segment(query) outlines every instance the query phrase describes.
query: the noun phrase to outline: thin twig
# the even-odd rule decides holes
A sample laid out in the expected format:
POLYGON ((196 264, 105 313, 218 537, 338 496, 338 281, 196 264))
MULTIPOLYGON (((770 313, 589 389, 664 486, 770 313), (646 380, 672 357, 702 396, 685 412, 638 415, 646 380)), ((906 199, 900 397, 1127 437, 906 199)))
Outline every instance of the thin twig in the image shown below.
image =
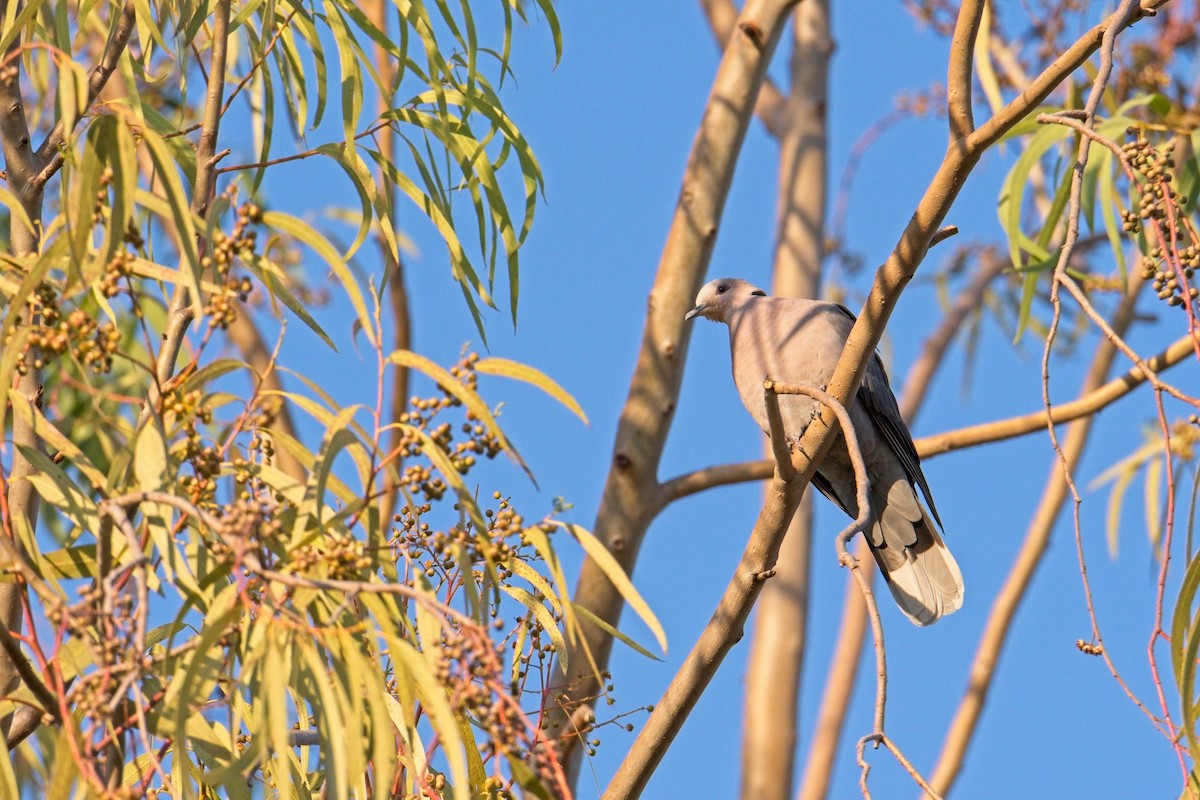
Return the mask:
MULTIPOLYGON (((1065 287, 1104 334, 1107 340, 1134 362, 1154 387, 1161 423, 1167 427, 1160 394, 1165 391, 1200 408, 1200 403, 1162 383, 1091 304, 1067 270, 1077 240, 1082 206, 1083 179, 1093 138, 1085 133, 1079 140, 1071 179, 1065 239, 1054 270, 1051 297, 1054 313, 1042 357, 1042 381, 1043 401, 1049 415, 1051 404, 1049 391, 1049 365, 1051 350, 1061 315, 1060 287, 1065 287)), ((1100 62, 1082 116, 1080 131, 1091 131, 1112 70, 1115 40, 1120 27, 1131 18, 1139 7, 1136 0, 1124 0, 1111 17, 1116 23, 1104 32, 1100 49, 1100 62)), ((1081 576, 1094 637, 1100 643, 1099 627, 1083 557, 1082 530, 1080 515, 1081 497, 1074 482, 1069 461, 1060 446, 1053 426, 1048 424, 1048 433, 1061 465, 1063 477, 1073 498, 1073 519, 1081 576)), ((1173 742, 1186 783, 1189 774, 1180 745, 1176 742, 1175 731, 1161 687, 1151 638, 1150 665, 1161 703, 1166 734, 1173 742)), ((1101 651, 1115 678, 1121 681, 1104 647, 1101 651)), ((1134 702, 1140 707, 1142 702, 1134 697, 1134 702)))

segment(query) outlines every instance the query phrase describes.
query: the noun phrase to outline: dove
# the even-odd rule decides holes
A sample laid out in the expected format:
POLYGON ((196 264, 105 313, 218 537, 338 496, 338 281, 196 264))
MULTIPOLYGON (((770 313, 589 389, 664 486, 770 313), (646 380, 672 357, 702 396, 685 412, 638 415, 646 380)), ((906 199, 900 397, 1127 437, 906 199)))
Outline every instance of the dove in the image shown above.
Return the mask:
MULTIPOLYGON (((941 522, 909 431, 901 416, 878 353, 874 354, 848 411, 863 455, 870 484, 869 500, 871 520, 865 534, 872 553, 900 610, 917 625, 926 626, 962 607, 964 585, 960 568, 939 534, 941 522), (918 488, 928 505, 928 511, 916 493, 918 488)), ((856 318, 848 309, 837 304, 806 299, 767 297, 763 291, 738 278, 719 278, 703 286, 685 320, 701 317, 728 325, 734 382, 743 403, 758 426, 770 436, 763 387, 765 379, 826 389, 856 318)), ((817 489, 853 518, 858 516, 855 476, 841 433, 812 480, 817 489)), ((820 410, 811 398, 801 395, 778 396, 783 428, 791 444, 797 441, 820 410)))

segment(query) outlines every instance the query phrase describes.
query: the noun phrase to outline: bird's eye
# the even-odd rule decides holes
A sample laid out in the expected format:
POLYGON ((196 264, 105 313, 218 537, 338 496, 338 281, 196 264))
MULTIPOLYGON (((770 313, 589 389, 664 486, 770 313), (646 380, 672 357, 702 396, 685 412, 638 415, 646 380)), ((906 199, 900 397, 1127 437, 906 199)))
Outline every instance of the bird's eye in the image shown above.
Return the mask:
POLYGON ((729 286, 727 285, 719 285, 716 290, 718 294, 724 294, 728 290, 729 286))

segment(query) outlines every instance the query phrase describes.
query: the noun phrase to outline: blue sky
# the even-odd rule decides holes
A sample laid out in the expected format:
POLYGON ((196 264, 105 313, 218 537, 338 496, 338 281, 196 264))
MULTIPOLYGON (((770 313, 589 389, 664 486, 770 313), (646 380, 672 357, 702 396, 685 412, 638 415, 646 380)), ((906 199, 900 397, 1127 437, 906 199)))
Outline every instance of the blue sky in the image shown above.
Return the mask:
MULTIPOLYGON (((546 175, 547 194, 522 257, 521 306, 517 332, 500 312, 487 321, 492 354, 526 362, 552 375, 580 401, 592 422, 588 427, 536 391, 484 376, 479 385, 489 402, 505 401, 501 422, 540 479, 540 493, 507 466, 485 474, 483 489, 511 492, 526 517, 546 513, 557 495, 574 504, 570 520, 591 526, 609 462, 615 428, 637 352, 646 300, 718 56, 697 3, 561 3, 565 56, 555 70, 550 37, 542 24, 517 33, 514 83, 504 89, 507 108, 532 143, 546 175)), ((1090 635, 1069 519, 1060 524, 1013 630, 955 797, 1158 797, 1178 794, 1180 774, 1170 749, 1122 693, 1100 660, 1079 654, 1073 642, 1090 635)), ((888 732, 920 769, 929 771, 966 684, 966 674, 990 605, 1016 554, 1054 457, 1043 435, 928 460, 925 469, 968 586, 964 609, 930 629, 916 629, 883 599, 890 668, 888 732)), ((618 712, 655 702, 699 634, 732 573, 761 504, 759 486, 727 487, 675 504, 650 529, 633 579, 663 621, 671 645, 666 661, 652 662, 618 645, 612 663, 618 712)), ((890 109, 896 92, 944 81, 947 43, 921 28, 894 2, 865 9, 834 4, 835 53, 830 94, 831 178, 835 183, 857 136, 890 109)), ((693 328, 688 367, 660 478, 716 463, 759 458, 763 438, 732 389, 725 329, 702 321, 693 328)), ((1126 513, 1119 558, 1111 560, 1104 547, 1105 494, 1088 494, 1083 507, 1085 545, 1102 627, 1117 666, 1144 701, 1156 708, 1144 652, 1152 622, 1155 569, 1137 504, 1126 513)), ((847 238, 870 267, 886 257, 943 153, 944 121, 906 121, 883 138, 864 160, 849 210, 847 238)), ((736 795, 747 638, 731 653, 647 788, 648 798, 736 795)), ((1030 337, 1015 349, 994 324, 987 323, 970 392, 962 390, 962 347, 951 350, 913 433, 919 436, 1039 408, 1041 343, 1030 337)), ((709 272, 768 284, 774 231, 776 146, 756 123, 747 139, 709 272)), ((414 302, 415 350, 446 364, 477 336, 436 237, 404 208, 420 253, 407 261, 414 302)), ((836 562, 832 542, 845 520, 823 499, 818 504, 808 657, 802 697, 800 757, 802 766, 840 615, 846 575, 836 562)), ((373 402, 373 361, 350 346, 345 304, 337 301, 321 320, 342 348, 336 357, 296 321, 291 322, 283 359, 318 377, 341 402, 373 402)), ((1144 391, 1103 415, 1079 475, 1081 486, 1140 444, 1154 409, 1144 391)), ((938 314, 934 292, 918 275, 892 319, 883 349, 897 391, 938 314)), ((994 206, 1010 160, 997 152, 986 156, 948 219, 968 239, 1000 239, 994 206)), ((852 742, 870 730, 873 689, 868 651, 831 797, 858 796, 852 742)), ((634 736, 610 726, 580 783, 580 797, 598 797, 634 736)), ((312 179, 321 169, 305 162, 267 179, 268 203, 311 203, 312 179)), ((871 753, 871 786, 877 797, 916 796, 916 788, 884 752, 871 753)), ((1134 337, 1145 353, 1154 352, 1183 332, 1173 314, 1134 337)), ((1082 375, 1079 363, 1060 359, 1052 374, 1055 398, 1072 397, 1082 375)), ((632 614, 622 625, 644 642, 653 640, 632 614)), ((577 572, 578 552, 563 546, 569 579, 577 572)), ((951 250, 945 245, 923 267, 927 276, 951 250)), ((869 287, 869 267, 848 288, 860 294, 869 287)), ((1169 375, 1187 389, 1187 364, 1169 375)))

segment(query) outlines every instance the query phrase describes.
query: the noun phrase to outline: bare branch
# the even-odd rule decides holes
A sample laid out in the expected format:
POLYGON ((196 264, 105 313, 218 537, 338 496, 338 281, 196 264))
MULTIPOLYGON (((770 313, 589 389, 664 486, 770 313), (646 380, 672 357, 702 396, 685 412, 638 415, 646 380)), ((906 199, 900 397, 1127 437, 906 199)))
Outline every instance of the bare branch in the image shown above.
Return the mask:
MULTIPOLYGON (((786 124, 782 119, 786 101, 785 96, 769 77, 764 78, 754 109, 755 114, 769 134, 779 140, 786 131, 786 124)), ((699 0, 718 46, 723 50, 727 48, 736 28, 738 10, 730 0, 699 0)))
MULTIPOLYGON (((948 793, 958 775, 984 706, 1014 618, 1045 552, 1067 496, 1067 486, 1061 464, 1054 463, 1041 497, 1015 561, 992 606, 969 671, 968 686, 948 730, 941 753, 931 776, 931 784, 943 794, 948 793)), ((1064 411, 1082 411, 1071 417, 1060 456, 1069 469, 1073 469, 1081 457, 1090 434, 1096 411, 1103 407, 1099 399, 1111 394, 1110 402, 1141 383, 1141 374, 1132 371, 1117 379, 1104 383, 1116 356, 1116 346, 1105 340, 1097 349, 1082 386, 1080 400, 1052 408, 1056 423, 1064 411), (1098 406, 1087 412, 1081 405, 1094 397, 1098 406)), ((1114 321, 1117 330, 1124 331, 1132 323, 1140 281, 1134 281, 1118 308, 1114 321)), ((1149 361, 1165 370, 1169 356, 1181 360, 1191 352, 1192 342, 1188 336, 1149 361)), ((1024 422, 1035 429, 1045 429, 1045 409, 1040 413, 1027 415, 1024 422)))
POLYGON ((22 706, 13 715, 9 729, 6 734, 6 745, 10 751, 40 727, 43 716, 42 710, 33 706, 22 706))
MULTIPOLYGON (((852 572, 847 582, 845 599, 838 637, 826 674, 827 679, 798 796, 802 800, 824 800, 828 795, 836 755, 851 695, 858 676, 858 669, 867 622, 865 599, 852 572)), ((873 564, 866 538, 859 540, 855 555, 870 585, 873 564)))
MULTIPOLYGON (((969 427, 918 439, 915 443, 922 458, 929 458, 955 450, 1008 439, 1045 429, 1047 424, 1047 415, 1045 409, 1025 415, 969 427)), ((1147 381, 1141 369, 1135 367, 1122 375, 1070 402, 1054 405, 1049 416, 1049 424, 1056 425, 1094 415, 1147 381)), ((1185 335, 1163 351, 1143 363, 1153 373, 1158 373, 1186 359, 1194 350, 1193 336, 1185 335)))
MULTIPOLYGON (((1013 438, 1044 430, 1047 424, 1047 414, 1043 409, 1028 414, 980 424, 915 439, 914 443, 921 459, 928 459, 954 451, 1013 438)), ((678 476, 661 484, 656 514, 675 500, 719 486, 763 480, 771 476, 772 466, 771 461, 756 461, 713 466, 678 476)), ((1072 401, 1052 406, 1049 419, 1050 424, 1058 425, 1096 414, 1146 382, 1145 373, 1137 366, 1120 376, 1072 401)), ((1188 358, 1193 352, 1195 341, 1191 335, 1185 335, 1161 352, 1143 362, 1152 373, 1160 373, 1188 358)))
MULTIPOLYGON (((30 190, 35 195, 39 194, 36 186, 31 185, 37 169, 37 160, 31 146, 30 136, 20 84, 21 78, 20 36, 15 35, 0 65, 0 147, 3 151, 7 180, 15 195, 23 201, 30 190)), ((19 238, 15 236, 23 226, 13 224, 13 253, 18 255, 33 252, 36 248, 36 231, 23 231, 19 238)), ((10 5, 19 4, 17 0, 0 0, 0 13, 7 19, 10 5)))
MULTIPOLYGON (((196 175, 192 193, 191 212, 205 218, 215 185, 216 172, 214 158, 219 134, 224 95, 231 0, 219 0, 213 22, 210 68, 200 136, 196 152, 196 175)), ((167 324, 156 363, 155 378, 150 388, 147 404, 139 421, 139 428, 154 410, 163 388, 172 377, 185 334, 195 315, 194 305, 200 298, 190 298, 186 283, 181 282, 176 288, 168 311, 167 324)))
POLYGON ((1097 51, 1106 32, 1110 30, 1118 33, 1141 19, 1152 15, 1156 9, 1166 4, 1170 0, 1148 0, 1134 11, 1131 16, 1127 16, 1119 9, 1107 17, 1098 25, 1089 30, 1041 72, 1027 88, 969 136, 968 148, 989 147, 1041 103, 1072 73, 1097 51))
POLYGON ((960 7, 952 40, 948 66, 947 85, 947 113, 952 143, 964 139, 975 130, 972 103, 972 66, 976 40, 985 4, 984 0, 965 0, 960 7))
POLYGON ((875 743, 876 747, 882 745, 891 752, 901 766, 926 793, 926 800, 941 800, 941 796, 925 781, 916 769, 889 737, 882 733, 867 735, 860 739, 857 746, 857 762, 861 768, 860 787, 865 799, 870 800, 871 796, 867 788, 867 777, 870 768, 865 759, 865 748, 868 743, 875 743))
POLYGON ((215 157, 224 103, 226 67, 231 0, 219 0, 213 22, 210 67, 200 135, 196 151, 196 175, 192 198, 192 211, 202 217, 206 216, 209 202, 215 188, 215 157))

